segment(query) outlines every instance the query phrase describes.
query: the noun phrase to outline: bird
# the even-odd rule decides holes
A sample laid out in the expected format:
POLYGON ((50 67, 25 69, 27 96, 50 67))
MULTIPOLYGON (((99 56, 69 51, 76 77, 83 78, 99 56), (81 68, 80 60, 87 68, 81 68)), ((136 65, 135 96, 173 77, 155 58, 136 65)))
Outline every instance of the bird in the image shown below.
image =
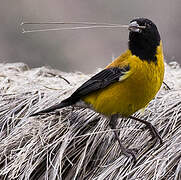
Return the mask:
POLYGON ((131 158, 136 162, 136 153, 134 149, 129 149, 124 147, 119 137, 119 133, 115 130, 118 122, 118 118, 129 118, 139 122, 143 123, 150 132, 153 139, 157 139, 162 145, 163 141, 157 129, 150 122, 134 116, 133 114, 138 111, 145 108, 154 97, 155 97, 162 85, 164 76, 164 58, 161 38, 157 27, 154 22, 146 18, 135 18, 129 22, 128 28, 129 34, 127 50, 124 52, 102 70, 93 76, 84 83, 67 98, 58 104, 41 111, 35 113, 29 116, 35 116, 54 111, 54 110, 63 108, 68 106, 88 108, 109 118, 109 125, 112 130, 114 130, 115 137, 119 144, 121 152, 126 156, 131 158))

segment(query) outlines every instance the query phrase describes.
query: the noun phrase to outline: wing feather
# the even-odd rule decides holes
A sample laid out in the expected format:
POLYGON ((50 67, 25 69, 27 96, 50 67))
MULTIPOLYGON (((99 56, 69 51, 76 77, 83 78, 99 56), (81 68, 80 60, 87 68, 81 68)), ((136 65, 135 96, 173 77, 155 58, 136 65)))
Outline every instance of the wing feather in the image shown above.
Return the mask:
POLYGON ((128 65, 121 68, 117 67, 113 67, 105 69, 95 75, 87 81, 74 92, 68 99, 71 99, 75 101, 79 100, 80 98, 98 90, 106 87, 113 83, 118 82, 119 80, 119 82, 127 78, 130 71, 130 66, 128 65))
POLYGON ((52 106, 46 109, 33 114, 30 116, 34 116, 39 115, 43 113, 47 113, 56 110, 54 109, 58 109, 75 104, 77 102, 84 96, 88 95, 88 94, 98 90, 106 87, 115 82, 122 81, 128 77, 130 73, 130 69, 129 65, 128 65, 121 68, 117 67, 113 67, 107 68, 95 75, 86 82, 81 86, 68 98, 64 100, 59 104, 52 106))

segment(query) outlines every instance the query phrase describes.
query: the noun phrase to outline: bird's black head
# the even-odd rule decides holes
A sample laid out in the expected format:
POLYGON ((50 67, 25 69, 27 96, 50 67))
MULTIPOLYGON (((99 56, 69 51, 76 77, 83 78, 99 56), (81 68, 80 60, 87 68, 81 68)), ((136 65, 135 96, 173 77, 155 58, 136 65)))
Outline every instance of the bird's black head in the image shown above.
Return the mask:
POLYGON ((151 20, 144 18, 138 18, 132 20, 129 25, 129 32, 130 30, 129 37, 129 41, 128 45, 130 50, 131 50, 132 54, 137 56, 142 60, 146 60, 149 62, 151 62, 152 61, 156 63, 157 62, 156 53, 157 47, 160 43, 160 36, 156 26, 151 20))

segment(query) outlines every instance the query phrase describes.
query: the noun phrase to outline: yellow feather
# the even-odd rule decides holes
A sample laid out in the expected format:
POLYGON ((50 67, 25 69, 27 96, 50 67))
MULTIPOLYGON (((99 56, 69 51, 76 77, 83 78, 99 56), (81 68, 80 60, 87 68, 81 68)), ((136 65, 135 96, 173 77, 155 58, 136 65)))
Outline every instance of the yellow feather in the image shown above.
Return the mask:
POLYGON ((105 88, 92 93, 81 99, 88 104, 90 104, 93 109, 98 112, 108 116, 115 114, 119 114, 126 117, 147 106, 147 105, 155 96, 159 90, 163 81, 164 73, 164 64, 162 46, 161 41, 160 44, 157 48, 157 53, 156 55, 157 59, 157 63, 152 62, 145 61, 147 60, 142 60, 138 57, 132 54, 130 50, 128 50, 116 59, 109 65, 105 68, 116 67, 123 67, 129 64, 131 70, 123 76, 120 81, 112 84, 105 88))

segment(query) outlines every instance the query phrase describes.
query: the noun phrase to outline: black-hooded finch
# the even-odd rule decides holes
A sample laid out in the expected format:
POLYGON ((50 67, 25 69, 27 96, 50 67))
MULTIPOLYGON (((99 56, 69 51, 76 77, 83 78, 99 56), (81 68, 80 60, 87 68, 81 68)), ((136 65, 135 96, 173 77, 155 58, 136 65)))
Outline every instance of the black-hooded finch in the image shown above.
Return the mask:
MULTIPOLYGON (((149 122, 132 116, 132 114, 141 109, 146 107, 148 104, 155 96, 159 90, 162 84, 164 75, 164 60, 160 35, 156 26, 151 20, 144 18, 138 18, 132 20, 129 25, 129 33, 128 50, 118 57, 103 70, 95 75, 81 86, 69 97, 58 104, 31 115, 32 116, 40 115, 46 113, 68 106, 73 106, 86 107, 91 109, 110 118, 110 127, 115 130, 118 117, 126 117, 144 123, 150 131, 153 138, 157 138, 162 144, 162 139, 154 126, 149 122)), ((118 136, 118 132, 114 131, 116 139, 118 140, 122 153, 127 156, 132 156, 135 161, 136 159, 134 150, 125 148, 122 144, 118 136)))

